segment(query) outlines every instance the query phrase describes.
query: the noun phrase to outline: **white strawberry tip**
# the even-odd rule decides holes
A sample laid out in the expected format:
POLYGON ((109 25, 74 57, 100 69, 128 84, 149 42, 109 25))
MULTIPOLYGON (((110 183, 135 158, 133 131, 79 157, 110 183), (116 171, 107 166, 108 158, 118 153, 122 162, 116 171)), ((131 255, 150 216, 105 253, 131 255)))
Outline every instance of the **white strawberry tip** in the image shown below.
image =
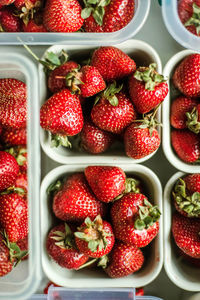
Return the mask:
POLYGON ((200 32, 200 7, 195 3, 193 3, 193 14, 191 18, 183 25, 187 26, 185 27, 193 25, 196 27, 196 32, 198 36, 200 32))
POLYGON ((187 128, 196 134, 199 134, 200 132, 200 122, 198 121, 199 117, 197 108, 195 106, 192 111, 189 113, 188 111, 186 114, 187 120, 186 124, 187 128))

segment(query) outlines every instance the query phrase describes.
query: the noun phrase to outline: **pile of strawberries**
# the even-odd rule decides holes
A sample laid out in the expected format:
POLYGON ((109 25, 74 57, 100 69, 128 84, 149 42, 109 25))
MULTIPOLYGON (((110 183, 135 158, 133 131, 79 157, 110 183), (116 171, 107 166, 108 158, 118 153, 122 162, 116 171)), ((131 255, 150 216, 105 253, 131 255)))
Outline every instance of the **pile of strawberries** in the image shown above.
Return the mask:
POLYGON ((172 231, 175 242, 179 249, 179 253, 185 261, 199 268, 200 266, 200 208, 200 174, 191 174, 183 177, 178 180, 174 187, 172 192, 172 196, 174 200, 174 204, 176 211, 173 216, 172 227, 172 231))
POLYGON ((46 247, 48 255, 58 264, 63 268, 79 270, 88 267, 93 268, 98 266, 103 268, 106 273, 112 278, 124 277, 137 271, 141 268, 144 262, 144 255, 140 248, 146 247, 156 236, 159 230, 159 222, 160 212, 157 206, 153 206, 146 197, 143 183, 136 178, 127 178, 125 174, 121 168, 113 166, 87 166, 84 171, 67 176, 50 185, 47 192, 49 193, 52 201, 52 210, 59 224, 52 228, 48 235, 46 242, 46 247))
POLYGON ((26 84, 16 79, 6 78, 8 79, 0 79, 0 277, 3 276, 12 271, 13 267, 16 266, 19 261, 27 258, 28 252, 28 216, 27 193, 27 161, 26 138, 26 119, 27 115, 26 104, 26 84))
POLYGON ((195 53, 188 56, 177 66, 175 70, 172 78, 174 86, 181 92, 181 95, 174 99, 171 106, 171 112, 170 121, 173 128, 174 128, 171 133, 171 137, 172 145, 176 153, 180 159, 187 163, 198 163, 200 155, 200 89, 200 85, 199 81, 200 75, 200 54, 195 53))
POLYGON ((60 145, 67 147, 72 147, 71 143, 79 144, 81 149, 93 154, 103 153, 116 141, 124 143, 126 155, 135 159, 140 159, 152 153, 157 150, 160 144, 160 139, 159 134, 156 128, 159 124, 155 117, 159 105, 165 98, 168 92, 168 86, 162 75, 158 74, 156 70, 156 63, 149 66, 137 66, 134 60, 121 50, 115 47, 110 46, 108 47, 100 47, 93 52, 91 57, 83 61, 81 56, 79 59, 69 58, 63 50, 59 57, 52 52, 48 53, 45 61, 37 60, 44 65, 47 76, 47 82, 49 91, 53 94, 42 106, 40 112, 40 123, 42 128, 51 133, 52 145, 57 147, 60 145), (68 137, 76 137, 69 141, 68 137))
POLYGON ((200 36, 200 0, 179 0, 178 3, 178 14, 181 21, 187 30, 197 36, 200 36))
POLYGON ((0 0, 0 31, 5 32, 78 32, 114 32, 119 30, 126 26, 132 19, 134 15, 135 5, 135 0, 75 0, 0 0))

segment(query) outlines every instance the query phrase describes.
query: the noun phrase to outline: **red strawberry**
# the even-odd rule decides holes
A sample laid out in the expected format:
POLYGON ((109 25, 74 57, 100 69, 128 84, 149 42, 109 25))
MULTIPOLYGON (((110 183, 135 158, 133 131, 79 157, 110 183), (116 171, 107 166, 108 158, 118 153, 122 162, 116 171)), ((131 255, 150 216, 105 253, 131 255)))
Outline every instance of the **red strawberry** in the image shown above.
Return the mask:
POLYGON ((108 86, 106 90, 97 98, 98 103, 92 108, 91 117, 94 124, 103 130, 105 130, 114 133, 122 133, 125 128, 134 120, 136 119, 136 113, 132 104, 130 100, 123 91, 121 93, 122 85, 116 88, 116 81, 108 86))
POLYGON ((140 296, 144 296, 144 289, 142 288, 136 288, 136 291, 135 296, 138 296, 136 297, 140 296))
POLYGON ((200 96, 200 54, 196 53, 194 54, 188 55, 187 57, 183 59, 179 65, 177 66, 173 75, 173 82, 176 88, 178 88, 185 96, 192 97, 196 97, 200 96))
POLYGON ((26 145, 26 138, 27 140, 26 133, 26 128, 15 129, 9 128, 4 128, 2 133, 0 137, 1 141, 8 146, 25 145, 26 145))
POLYGON ((46 243, 46 248, 49 255, 54 261, 62 267, 64 268, 71 269, 77 269, 82 265, 88 260, 88 256, 85 255, 78 251, 75 246, 74 241, 73 231, 71 227, 70 227, 66 224, 61 224, 56 226, 52 229, 48 235, 46 243))
POLYGON ((24 7, 28 10, 29 10, 35 7, 39 7, 42 1, 40 0, 15 0, 14 4, 16 8, 20 10, 24 7))
POLYGON ((0 273, 0 277, 2 277, 8 274, 8 273, 12 271, 13 265, 10 260, 9 250, 7 246, 5 245, 4 240, 3 234, 1 232, 2 232, 2 228, 0 228, 0 273))
POLYGON ((192 174, 185 176, 183 180, 184 180, 185 183, 187 188, 191 193, 195 193, 196 192, 200 193, 200 173, 196 173, 198 174, 192 174))
POLYGON ((104 9, 102 9, 102 2, 99 0, 92 3, 89 1, 84 1, 86 7, 82 11, 81 16, 85 19, 84 24, 84 29, 88 32, 114 32, 119 30, 126 26, 132 19, 134 14, 134 0, 110 0, 104 3, 104 9))
POLYGON ((111 133, 101 130, 90 121, 85 121, 83 127, 83 128, 80 134, 81 142, 81 148, 82 148, 86 151, 93 154, 96 154, 104 152, 111 146, 114 141, 114 137, 111 133))
POLYGON ((19 171, 19 167, 15 158, 10 154, 4 151, 0 151, 0 191, 1 191, 9 187, 14 184, 18 175, 19 171))
POLYGON ((81 16, 81 7, 78 1, 76 0, 47 0, 46 3, 44 11, 44 21, 43 19, 44 25, 48 31, 57 32, 74 32, 79 30, 82 26, 84 21, 81 16))
POLYGON ((25 193, 25 198, 28 191, 28 187, 27 174, 25 173, 19 173, 16 180, 14 185, 15 187, 23 189, 25 193))
POLYGON ((185 253, 180 249, 178 248, 179 249, 178 254, 180 260, 180 255, 182 260, 183 259, 186 262, 191 266, 191 265, 197 267, 199 270, 200 266, 200 258, 195 258, 190 256, 185 253))
POLYGON ((90 190, 88 186, 85 178, 83 173, 76 173, 67 178, 61 190, 56 193, 53 199, 53 210, 57 218, 65 221, 74 222, 83 222, 86 217, 95 218, 99 213, 102 217, 105 211, 104 204, 97 200, 96 198, 90 190))
POLYGON ((75 241, 79 251, 90 257, 97 258, 99 258, 109 253, 112 249, 114 245, 115 240, 111 224, 106 221, 103 221, 100 215, 98 215, 93 221, 88 217, 87 217, 82 225, 78 228, 78 232, 75 232, 75 241))
POLYGON ((107 46, 109 47, 101 47, 94 51, 92 56, 91 65, 97 68, 105 81, 110 81, 120 79, 129 75, 135 71, 136 69, 136 65, 133 59, 132 59, 126 54, 121 50, 117 48, 112 46, 107 46))
POLYGON ((174 238, 175 242, 180 249, 185 253, 190 256, 196 258, 200 258, 200 238, 199 234, 200 230, 200 223, 198 219, 191 218, 187 218, 177 213, 173 215, 172 227, 172 231, 174 238))
POLYGON ((43 293, 46 294, 48 294, 49 287, 52 286, 56 287, 60 287, 61 286, 57 285, 54 283, 50 281, 49 281, 45 288, 44 289, 43 293))
POLYGON ((144 247, 148 245, 156 236, 159 230, 159 224, 158 220, 161 214, 157 206, 152 206, 151 204, 143 194, 129 193, 114 203, 111 209, 111 214, 113 227, 116 238, 122 241, 127 244, 131 245, 135 245, 139 247, 144 247))
POLYGON ((0 122, 3 126, 12 127, 16 129, 21 128, 26 126, 27 109, 26 108, 26 84, 16 79, 8 78, 5 79, 0 79, 0 122))
POLYGON ((0 5, 5 6, 3 5, 8 5, 12 4, 15 0, 0 0, 0 5))
POLYGON ((191 112, 194 107, 197 106, 198 102, 198 100, 196 99, 188 98, 183 96, 179 96, 172 102, 171 109, 170 121, 172 126, 177 129, 184 129, 187 127, 186 122, 187 122, 187 118, 186 114, 187 112, 191 112))
POLYGON ((0 223, 5 230, 8 236, 9 241, 12 242, 16 242, 26 237, 28 233, 28 210, 26 201, 19 195, 15 193, 11 193, 11 194, 0 195, 0 223))
POLYGON ((192 33, 198 36, 200 35, 199 15, 200 11, 200 0, 179 0, 178 3, 178 14, 182 23, 183 23, 187 30, 188 30, 192 33))
POLYGON ((200 133, 200 104, 197 105, 197 106, 193 108, 193 109, 190 113, 186 113, 187 118, 187 122, 186 124, 188 128, 188 129, 197 134, 200 133))
POLYGON ((88 182, 92 190, 96 196, 99 200, 107 203, 113 200, 118 196, 125 190, 125 186, 126 176, 124 172, 121 168, 117 167, 107 166, 88 166, 85 170, 85 175, 88 182))
POLYGON ((144 258, 143 254, 141 250, 135 246, 131 246, 124 244, 121 242, 116 242, 111 254, 110 262, 108 266, 105 270, 109 277, 114 278, 118 278, 122 277, 127 276, 139 270, 142 266, 144 262, 144 258))
POLYGON ((79 133, 83 126, 83 118, 81 106, 80 101, 78 96, 74 95, 67 89, 64 89, 59 92, 55 94, 46 101, 42 106, 40 112, 40 124, 42 128, 51 132, 55 136, 53 137, 55 146, 61 145, 70 146, 66 136, 73 136, 79 133))
POLYGON ((172 145, 175 151, 179 158, 187 163, 193 163, 197 161, 199 159, 200 155, 200 140, 198 136, 192 132, 188 130, 182 130, 180 131, 172 131, 171 135, 172 145))
POLYGON ((26 32, 47 32, 47 31, 43 24, 39 23, 34 20, 29 20, 27 24, 23 24, 23 31, 26 32))
POLYGON ((20 32, 21 30, 21 22, 19 18, 15 15, 14 16, 14 12, 10 7, 8 8, 6 7, 1 10, 0 20, 0 24, 3 30, 3 31, 10 32, 20 32))
POLYGON ((168 91, 168 84, 165 82, 164 77, 156 72, 156 64, 152 64, 148 67, 142 67, 138 68, 134 74, 130 76, 129 83, 129 90, 131 98, 138 112, 143 114, 149 112, 165 99, 167 95, 168 91))
POLYGON ((18 163, 20 170, 21 173, 27 172, 27 149, 22 146, 17 146, 10 148, 6 150, 9 153, 16 158, 17 163, 18 163))

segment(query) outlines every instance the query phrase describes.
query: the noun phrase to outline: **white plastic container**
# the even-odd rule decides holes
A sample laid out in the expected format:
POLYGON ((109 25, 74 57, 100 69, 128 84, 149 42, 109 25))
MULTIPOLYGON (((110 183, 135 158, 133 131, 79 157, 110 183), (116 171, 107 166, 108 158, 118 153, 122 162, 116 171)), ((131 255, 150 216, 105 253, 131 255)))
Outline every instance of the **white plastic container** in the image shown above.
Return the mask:
POLYGON ((200 37, 197 36, 188 31, 182 23, 179 17, 178 12, 177 5, 178 1, 176 0, 162 0, 162 13, 165 24, 169 32, 176 41, 184 47, 198 51, 200 51, 200 37))
MULTIPOLYGON (((42 252, 42 264, 44 272, 49 279, 53 282, 64 287, 77 288, 89 288, 91 287, 96 288, 119 287, 138 287, 147 285, 157 277, 161 269, 163 261, 163 248, 162 215, 160 219, 160 229, 158 234, 151 244, 150 248, 151 250, 147 261, 140 271, 127 277, 115 279, 110 278, 101 270, 97 271, 87 270, 73 271, 62 268, 50 259, 46 251, 46 238, 51 228, 53 227, 54 223, 53 213, 51 213, 50 203, 46 192, 49 185, 54 182, 60 177, 82 171, 87 165, 80 165, 76 165, 60 166, 48 173, 42 182, 41 189, 41 215, 42 217, 41 222, 42 252)), ((157 205, 162 213, 162 188, 158 177, 148 168, 141 165, 114 164, 123 169, 126 174, 135 175, 140 178, 145 185, 147 189, 150 201, 157 205)), ((104 163, 104 165, 114 165, 109 163, 104 163)))
POLYGON ((164 191, 164 208, 163 206, 164 214, 164 266, 169 278, 171 279, 174 284, 185 290, 192 291, 200 291, 200 269, 196 268, 191 265, 185 263, 177 258, 175 251, 175 243, 171 231, 172 215, 175 210, 171 196, 171 194, 173 187, 179 178, 187 174, 179 172, 173 175, 169 180, 166 185, 164 191))
MULTIPOLYGON (((121 147, 113 148, 113 147, 104 153, 103 154, 93 155, 86 152, 80 152, 75 150, 62 147, 54 148, 50 147, 50 134, 41 128, 40 135, 41 145, 44 151, 49 157, 57 162, 62 164, 87 163, 104 163, 104 161, 108 160, 113 163, 117 162, 120 163, 141 163, 147 160, 154 155, 156 151, 145 157, 144 158, 135 160, 126 156, 123 145, 121 147)), ((117 47, 129 55, 135 60, 137 65, 147 66, 154 61, 157 65, 157 69, 160 74, 162 71, 162 67, 160 59, 157 53, 151 46, 146 43, 142 41, 136 40, 130 40, 115 46, 117 47)), ((92 50, 96 48, 95 46, 56 45, 47 49, 43 55, 42 59, 44 59, 46 53, 49 52, 60 53, 62 49, 66 50, 69 55, 77 55, 80 60, 80 56, 83 52, 84 55, 90 54, 92 50)), ((46 77, 42 65, 39 65, 40 98, 41 106, 48 97, 48 93, 46 84, 44 84, 46 81, 46 77)), ((160 119, 160 110, 157 115, 157 118, 160 119)), ((159 133, 161 134, 160 128, 158 128, 159 133)))
POLYGON ((15 78, 23 81, 27 84, 28 102, 28 120, 27 124, 28 134, 28 197, 29 219, 29 259, 20 263, 13 271, 4 277, 0 277, 0 300, 24 300, 34 293, 38 286, 41 276, 40 253, 39 209, 39 199, 40 177, 40 151, 38 138, 39 132, 39 122, 38 115, 39 117, 38 96, 38 87, 37 72, 33 63, 23 56, 12 53, 3 53, 0 49, 0 78, 15 78))
POLYGON ((175 68, 184 58, 193 53, 194 53, 194 51, 188 50, 184 50, 180 52, 179 52, 172 57, 167 63, 164 68, 163 72, 164 76, 168 78, 168 83, 170 87, 169 92, 164 102, 163 101, 162 114, 162 122, 163 126, 162 133, 162 145, 165 155, 171 164, 178 169, 184 172, 189 173, 196 173, 200 172, 200 165, 198 164, 188 164, 180 159, 176 154, 174 150, 173 149, 171 142, 171 132, 172 128, 170 125, 170 115, 171 103, 175 96, 177 96, 177 89, 175 92, 175 89, 170 81, 175 70, 175 68))
POLYGON ((135 13, 133 18, 129 24, 125 27, 118 31, 111 33, 77 33, 79 32, 71 33, 55 33, 51 32, 45 33, 31 33, 33 32, 25 33, 0 33, 0 44, 22 44, 18 39, 19 36, 23 41, 24 43, 29 44, 41 45, 62 44, 75 44, 80 45, 84 44, 91 45, 107 45, 119 43, 126 40, 135 35, 141 29, 145 22, 148 16, 150 8, 150 0, 135 0, 135 13))

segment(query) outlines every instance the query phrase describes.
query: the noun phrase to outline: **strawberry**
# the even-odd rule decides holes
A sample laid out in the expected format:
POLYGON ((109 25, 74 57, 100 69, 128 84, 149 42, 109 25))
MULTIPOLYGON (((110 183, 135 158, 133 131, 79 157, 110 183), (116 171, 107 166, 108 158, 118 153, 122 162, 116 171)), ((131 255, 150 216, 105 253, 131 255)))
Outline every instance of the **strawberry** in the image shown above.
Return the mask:
POLYGON ((22 173, 27 172, 27 149, 25 147, 21 146, 14 146, 16 147, 12 147, 6 150, 6 152, 10 153, 11 155, 15 157, 20 169, 21 174, 22 173))
POLYGON ((16 1, 14 0, 0 0, 0 4, 1 6, 13 4, 12 3, 16 1))
POLYGON ((19 171, 19 167, 15 158, 10 154, 4 151, 0 151, 0 191, 1 191, 9 187, 14 184, 18 175, 19 171))
POLYGON ((35 20, 29 20, 27 24, 23 24, 23 31, 26 32, 47 32, 47 31, 43 24, 38 22, 35 20))
POLYGON ((122 277, 127 276, 139 270, 142 266, 144 262, 144 258, 143 254, 141 250, 135 246, 131 246, 124 244, 121 242, 116 242, 111 253, 111 256, 109 264, 105 271, 111 278, 118 278, 122 277))
POLYGON ((82 11, 81 16, 85 19, 84 24, 84 29, 88 32, 114 32, 119 30, 126 26, 132 19, 134 14, 134 0, 110 0, 103 2, 99 0, 94 1, 91 3, 92 1, 84 0, 85 7, 82 11))
POLYGON ((117 88, 116 85, 116 81, 108 86, 104 92, 96 99, 96 104, 92 109, 91 114, 91 118, 94 124, 100 128, 100 129, 108 131, 114 133, 122 133, 125 128, 136 118, 136 113, 132 104, 130 100, 125 93, 121 91, 122 85, 117 88))
MULTIPOLYGON (((39 9, 42 5, 42 1, 44 0, 16 0, 14 4, 15 6, 19 11, 18 15, 23 21, 23 29, 26 29, 23 31, 26 31, 28 25, 28 29, 31 29, 31 25, 36 31, 37 29, 37 24, 40 25, 42 25, 42 16, 40 11, 38 14, 39 9)), ((47 31, 44 26, 41 26, 43 32, 47 32, 47 31)))
POLYGON ((7 127, 11 127, 17 129, 24 127, 26 127, 26 119, 27 115, 26 102, 26 84, 16 79, 8 78, 5 79, 0 79, 0 122, 3 126, 7 127))
POLYGON ((66 136, 72 136, 78 134, 81 130, 83 126, 83 118, 81 106, 80 101, 78 96, 74 95, 67 89, 64 89, 59 92, 55 94, 46 101, 42 106, 40 112, 40 124, 43 129, 50 131, 53 135, 54 146, 62 145, 69 146, 69 143, 66 136))
POLYGON ((136 291, 135 296, 138 296, 136 297, 140 296, 144 296, 144 289, 142 288, 136 288, 136 291))
POLYGON ((193 109, 190 113, 188 112, 186 113, 187 119, 186 126, 187 124, 188 129, 195 133, 196 134, 200 133, 200 104, 197 105, 197 106, 193 108, 193 109))
POLYGON ((182 23, 183 23, 187 30, 188 30, 192 33, 198 36, 200 35, 200 20, 199 16, 200 12, 200 0, 179 0, 178 3, 178 14, 182 23))
POLYGON ((64 268, 71 269, 77 269, 82 265, 88 260, 88 256, 82 253, 78 250, 77 250, 74 242, 73 229, 66 224, 60 224, 51 229, 50 233, 48 235, 46 243, 46 247, 48 255, 60 266, 64 268))
POLYGON ((0 138, 3 143, 4 144, 8 146, 25 145, 26 145, 26 138, 27 140, 26 132, 26 128, 15 129, 11 128, 4 128, 2 134, 1 133, 0 138))
POLYGON ((5 244, 3 235, 2 231, 3 231, 0 227, 0 277, 2 277, 6 275, 10 272, 12 271, 13 265, 10 260, 9 250, 8 248, 5 244))
POLYGON ((111 81, 120 79, 125 77, 129 75, 135 71, 136 69, 136 65, 133 59, 132 59, 126 54, 121 50, 117 48, 112 46, 107 46, 109 47, 101 47, 97 49, 93 52, 91 63, 91 65, 97 68, 105 81, 111 81))
POLYGON ((98 154, 106 151, 113 143, 115 138, 114 137, 111 133, 101 130, 90 121, 85 121, 83 127, 83 128, 80 134, 81 144, 81 148, 90 153, 94 154, 98 154))
POLYGON ((57 285, 54 283, 50 281, 49 281, 44 289, 43 293, 46 294, 48 294, 49 287, 52 286, 56 287, 60 287, 61 286, 57 285))
POLYGON ((138 247, 144 247, 148 245, 156 236, 159 230, 159 223, 158 221, 161 214, 157 206, 152 206, 151 204, 143 194, 132 193, 128 193, 119 200, 115 202, 112 206, 111 211, 111 215, 114 232, 116 238, 120 240, 129 245, 135 245, 138 247))
POLYGON ((186 130, 176 131, 175 130, 171 132, 171 139, 173 148, 179 158, 187 163, 193 163, 197 161, 199 159, 200 155, 200 140, 198 136, 192 132, 188 131, 190 130, 186 130))
POLYGON ((77 232, 75 232, 75 241, 79 251, 90 257, 95 258, 99 258, 109 253, 112 249, 114 245, 115 240, 111 224, 106 221, 102 220, 101 216, 99 215, 92 221, 88 216, 85 220, 81 226, 79 227, 77 232))
POLYGON ((180 249, 178 247, 179 251, 178 252, 179 260, 181 255, 181 259, 182 259, 191 266, 191 265, 199 269, 200 267, 200 260, 199 258, 195 258, 190 256, 185 253, 180 249))
POLYGON ((141 67, 136 70, 134 74, 130 76, 129 81, 129 90, 130 96, 136 108, 137 112, 144 114, 150 111, 163 101, 167 95, 168 91, 168 85, 164 79, 164 77, 156 72, 156 64, 152 64, 147 67, 141 67))
POLYGON ((121 168, 117 167, 107 166, 88 166, 85 170, 84 172, 87 180, 92 190, 96 196, 99 200, 107 203, 113 200, 118 196, 125 190, 125 186, 126 176, 124 172, 121 168))
POLYGON ((14 184, 15 187, 18 188, 23 189, 25 193, 25 197, 26 197, 28 190, 28 183, 27 174, 25 173, 19 173, 16 180, 14 184))
POLYGON ((12 242, 16 242, 26 237, 28 233, 28 210, 26 201, 19 195, 15 193, 10 193, 12 194, 8 194, 0 195, 0 223, 5 230, 8 236, 9 241, 12 242))
POLYGON ((197 106, 199 100, 188 97, 183 96, 179 96, 172 102, 171 109, 170 122, 173 127, 177 129, 184 129, 187 127, 186 122, 187 122, 187 118, 186 113, 189 112, 187 113, 191 112, 194 107, 197 106))
POLYGON ((2 8, 0 18, 0 25, 1 29, 0 31, 13 32, 20 32, 21 30, 21 23, 19 18, 15 15, 13 10, 9 7, 10 8, 4 7, 6 8, 2 8))
POLYGON ((82 26, 84 21, 81 16, 81 7, 78 1, 76 0, 47 0, 45 5, 43 22, 48 31, 55 32, 74 32, 79 30, 82 26))
POLYGON ((83 173, 77 173, 72 175, 66 179, 61 190, 57 192, 53 198, 53 210, 56 217, 62 220, 72 222, 83 222, 86 217, 95 218, 99 214, 103 216, 105 209, 103 203, 97 200, 96 198, 90 190, 88 186, 85 178, 83 173))
POLYGON ((198 192, 199 194, 200 192, 200 173, 196 173, 198 174, 191 174, 184 177, 184 181, 188 190, 192 193, 198 192))
POLYGON ((200 230, 200 223, 198 219, 191 218, 187 218, 177 213, 176 212, 173 216, 172 225, 172 231, 175 242, 180 249, 185 253, 190 256, 196 258, 200 258, 200 238, 199 234, 200 230))
POLYGON ((200 54, 196 53, 194 54, 188 55, 187 57, 183 59, 179 65, 176 68, 172 78, 173 80, 174 86, 182 92, 185 96, 192 97, 196 97, 200 96, 200 54))

